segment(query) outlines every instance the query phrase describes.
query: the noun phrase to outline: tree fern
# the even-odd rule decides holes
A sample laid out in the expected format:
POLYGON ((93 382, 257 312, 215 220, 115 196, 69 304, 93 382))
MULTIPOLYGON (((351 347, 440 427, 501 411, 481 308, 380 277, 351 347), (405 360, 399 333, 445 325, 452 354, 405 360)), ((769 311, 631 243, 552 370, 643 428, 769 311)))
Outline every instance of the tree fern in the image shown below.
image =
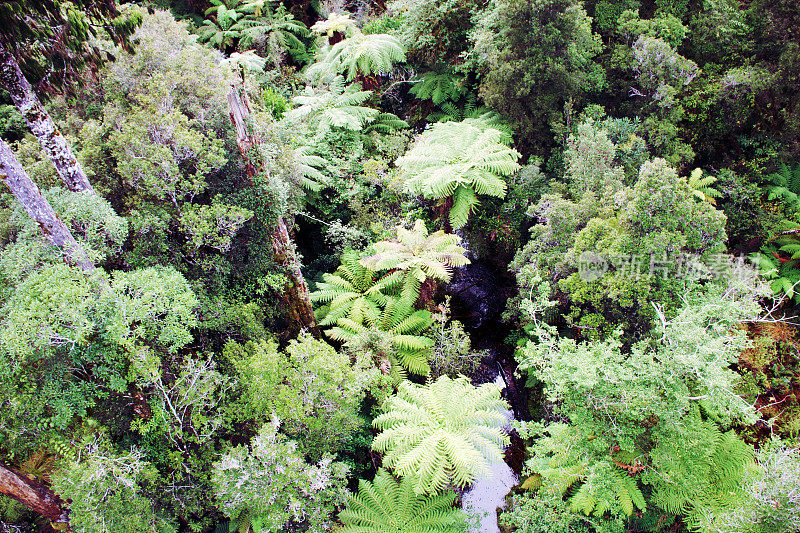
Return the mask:
POLYGON ((646 506, 645 499, 635 479, 626 472, 608 461, 596 462, 588 469, 583 472, 583 483, 569 501, 570 507, 575 512, 582 512, 586 515, 602 516, 618 505, 626 516, 631 516, 635 509, 644 510, 646 506))
POLYGON ((286 112, 283 119, 284 124, 291 126, 301 123, 306 123, 319 138, 333 128, 340 128, 352 131, 360 131, 369 123, 376 119, 379 114, 378 110, 362 106, 370 97, 372 91, 362 91, 357 84, 345 86, 344 78, 337 76, 326 90, 307 86, 303 92, 291 100, 299 107, 286 112))
POLYGON ((273 6, 276 2, 273 0, 244 0, 237 9, 241 12, 257 18, 270 15, 273 11, 273 6))
POLYGON ((206 19, 197 31, 201 41, 206 42, 219 49, 224 50, 233 47, 241 36, 242 27, 239 23, 239 20, 243 15, 234 9, 230 9, 221 3, 215 7, 216 14, 213 19, 206 19))
POLYGON ((490 475, 489 465, 503 460, 503 448, 510 442, 505 430, 507 405, 501 397, 499 385, 488 383, 475 388, 465 376, 452 381, 448 376, 443 376, 421 387, 405 380, 400 385, 397 394, 387 399, 384 408, 385 412, 376 418, 373 423, 382 432, 374 439, 372 448, 384 454, 384 464, 402 477, 411 477, 415 494, 434 494, 443 490, 449 484, 465 488, 481 475, 490 475))
POLYGON ((319 20, 311 28, 315 33, 324 34, 330 37, 337 33, 345 36, 349 36, 358 31, 356 23, 346 13, 342 14, 331 12, 326 20, 319 20))
POLYGON ((408 123, 391 113, 379 113, 363 130, 366 135, 372 132, 383 134, 391 134, 402 129, 405 129, 409 127, 408 123))
POLYGON ((690 188, 693 192, 693 195, 701 201, 707 202, 713 205, 716 205, 716 198, 722 197, 722 193, 713 187, 713 184, 717 182, 717 178, 709 175, 704 177, 702 169, 696 168, 691 172, 687 181, 690 188))
POLYGON ((541 477, 542 490, 553 493, 557 496, 567 497, 572 511, 600 517, 609 512, 621 512, 628 516, 632 515, 635 509, 645 510, 646 502, 635 478, 631 476, 625 465, 615 460, 613 455, 607 450, 596 451, 574 428, 562 423, 555 423, 546 427, 547 435, 537 440, 532 448, 533 458, 526 464, 527 468, 541 477))
POLYGON ((306 56, 306 47, 301 39, 308 36, 309 30, 302 22, 295 20, 292 14, 287 12, 284 6, 280 5, 274 12, 270 10, 262 12, 262 16, 256 17, 248 17, 240 22, 241 32, 240 46, 246 48, 253 47, 264 53, 278 66, 285 52, 289 53, 297 60, 303 60, 306 56))
POLYGON ((434 199, 453 198, 453 205, 450 212, 450 222, 454 228, 460 228, 466 223, 470 213, 479 202, 478 195, 487 195, 501 198, 505 196, 506 185, 502 178, 521 168, 517 162, 520 154, 503 143, 504 133, 491 128, 483 129, 465 121, 437 123, 419 136, 410 150, 396 162, 401 169, 406 188, 410 192, 434 199))
POLYGON ((349 37, 335 44, 327 50, 317 64, 307 72, 312 79, 321 77, 327 74, 344 74, 347 81, 352 81, 359 75, 365 76, 386 74, 392 70, 395 63, 405 61, 405 50, 400 42, 393 36, 386 34, 366 34, 355 28, 349 37))
POLYGON ((785 220, 776 227, 777 235, 764 243, 759 252, 751 255, 750 259, 758 268, 762 276, 769 282, 772 292, 777 296, 784 296, 794 299, 795 303, 800 303, 800 291, 797 286, 800 282, 800 223, 785 220))
POLYGON ((459 246, 462 237, 452 234, 447 234, 441 230, 430 235, 423 220, 417 219, 411 231, 400 226, 396 228, 396 240, 376 242, 373 247, 377 253, 361 260, 361 264, 374 270, 386 270, 397 269, 406 271, 423 283, 428 278, 449 282, 452 275, 452 268, 469 264, 469 260, 464 255, 465 249, 459 246))
POLYGON ((216 15, 221 8, 225 10, 232 10, 240 12, 240 7, 243 2, 242 0, 210 0, 211 7, 207 8, 204 13, 207 16, 216 15))
POLYGON ((476 96, 472 93, 469 93, 461 105, 454 102, 443 102, 440 106, 440 110, 429 114, 425 119, 429 122, 446 122, 450 121, 459 122, 464 121, 482 129, 491 128, 501 131, 504 135, 501 141, 505 144, 510 144, 512 140, 512 131, 511 127, 503 118, 500 114, 482 105, 478 105, 476 96))
POLYGON ((372 352, 379 360, 379 365, 385 373, 392 374, 396 380, 404 379, 406 370, 418 375, 427 375, 430 370, 427 358, 435 341, 422 334, 431 326, 433 320, 430 313, 425 310, 413 311, 410 307, 397 305, 399 299, 390 298, 381 316, 374 325, 360 324, 346 317, 337 320, 337 325, 325 332, 330 338, 345 343, 353 348, 372 352))
POLYGON ((786 207, 792 211, 800 211, 800 164, 796 164, 794 168, 785 164, 781 164, 778 172, 768 175, 767 179, 771 184, 768 189, 768 200, 780 200, 786 207))
POLYGON ((463 80, 451 73, 444 73, 428 72, 423 75, 423 79, 413 85, 409 92, 421 100, 431 100, 435 105, 439 105, 447 101, 457 101, 462 95, 464 91, 463 80))
POLYGON ((658 474, 648 472, 646 479, 654 485, 653 502, 670 513, 688 515, 690 525, 695 514, 715 508, 734 508, 740 504, 744 495, 742 491, 748 468, 753 462, 753 449, 738 438, 733 430, 723 433, 715 422, 708 419, 702 420, 699 411, 696 407, 687 421, 691 421, 684 433, 687 441, 677 447, 668 442, 659 441, 651 455, 653 467, 658 470, 658 474))
POLYGON ((457 496, 451 490, 435 495, 419 495, 414 492, 412 478, 406 477, 399 482, 390 474, 384 470, 380 470, 372 483, 360 479, 358 493, 349 497, 346 508, 340 513, 339 518, 345 524, 338 533, 448 533, 458 530, 458 526, 464 522, 465 518, 462 512, 453 508, 457 496))
POLYGON ((338 324, 339 319, 346 318, 356 324, 371 327, 377 325, 382 312, 389 300, 388 294, 402 282, 402 273, 396 272, 379 279, 377 273, 359 264, 360 255, 353 251, 346 251, 341 258, 341 264, 333 274, 323 274, 323 281, 317 284, 317 290, 310 295, 312 302, 322 302, 328 304, 317 311, 317 317, 321 326, 332 326, 338 324))
POLYGON ((311 148, 306 146, 302 146, 294 149, 293 153, 296 172, 295 173, 301 186, 306 189, 313 191, 319 191, 328 184, 328 179, 320 169, 326 167, 328 163, 325 159, 317 155, 311 154, 311 148))

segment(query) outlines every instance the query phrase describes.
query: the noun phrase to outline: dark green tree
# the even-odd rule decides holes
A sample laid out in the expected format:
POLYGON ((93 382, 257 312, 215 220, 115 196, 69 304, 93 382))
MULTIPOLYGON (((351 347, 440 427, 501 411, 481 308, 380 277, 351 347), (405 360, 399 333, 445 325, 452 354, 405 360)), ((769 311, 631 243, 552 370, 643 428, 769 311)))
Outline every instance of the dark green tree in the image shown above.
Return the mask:
POLYGON ((511 119, 523 148, 547 146, 550 137, 547 126, 553 119, 552 113, 562 109, 567 100, 579 101, 587 91, 601 88, 604 82, 604 70, 591 59, 602 50, 599 36, 592 33, 591 22, 580 2, 573 0, 495 0, 481 15, 475 35, 474 55, 486 73, 480 86, 480 95, 489 106, 511 119))

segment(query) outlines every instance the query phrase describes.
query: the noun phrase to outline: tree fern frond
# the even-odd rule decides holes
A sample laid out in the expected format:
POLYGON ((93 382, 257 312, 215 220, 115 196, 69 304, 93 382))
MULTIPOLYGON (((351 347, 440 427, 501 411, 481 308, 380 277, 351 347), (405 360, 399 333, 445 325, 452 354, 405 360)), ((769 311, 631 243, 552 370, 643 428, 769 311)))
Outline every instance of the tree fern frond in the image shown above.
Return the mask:
POLYGON ((364 133, 369 133, 374 132, 382 134, 390 134, 402 129, 405 129, 409 127, 408 123, 391 113, 379 113, 374 118, 364 129, 364 133))
POLYGON ((326 65, 322 70, 340 74, 344 74, 347 81, 352 81, 358 73, 364 75, 385 74, 392 70, 394 63, 405 61, 405 50, 401 43, 393 36, 385 34, 365 34, 356 28, 349 37, 333 45, 319 61, 319 65, 326 65))
POLYGON ((413 85, 409 92, 417 98, 421 100, 431 100, 435 105, 439 105, 449 100, 455 102, 460 98, 464 91, 462 79, 450 73, 442 73, 428 72, 423 75, 423 79, 413 85))
MULTIPOLYGON (((417 138, 411 149, 395 163, 402 171, 406 189, 412 193, 435 199, 445 198, 455 194, 459 189, 468 189, 474 194, 487 194, 500 197, 505 196, 505 185, 501 177, 515 172, 519 167, 518 161, 520 154, 503 143, 506 138, 504 132, 491 128, 482 128, 464 121, 460 122, 442 122, 434 124, 417 138)), ((455 229, 465 224, 472 206, 477 203, 466 192, 461 192, 461 200, 454 217, 451 213, 455 229)))
POLYGON ((469 260, 464 255, 465 249, 459 246, 460 237, 440 231, 430 234, 422 220, 416 220, 412 231, 401 227, 396 228, 397 241, 383 241, 373 244, 376 253, 361 260, 363 266, 376 270, 400 269, 407 272, 422 282, 429 277, 449 282, 451 275, 451 268, 468 264, 469 260))
MULTIPOLYGON (((359 264, 360 254, 352 250, 344 253, 341 258, 341 264, 333 274, 323 274, 323 281, 317 284, 317 289, 310 294, 312 302, 329 303, 325 311, 316 314, 321 325, 326 326, 332 325, 341 326, 341 319, 346 318, 358 325, 375 326, 388 302, 389 297, 398 285, 397 275, 386 277, 389 279, 376 279, 378 274, 359 264)), ((342 342, 359 333, 357 331, 348 333, 340 327, 328 336, 342 342)))
POLYGON ((281 122, 290 128, 302 122, 308 123, 319 138, 333 128, 340 128, 352 131, 361 131, 365 125, 374 120, 380 113, 377 109, 361 106, 370 96, 372 91, 361 91, 359 84, 352 84, 345 87, 343 77, 337 76, 326 90, 307 86, 301 94, 293 98, 292 102, 298 106, 286 112, 281 122))
POLYGON ((384 463, 402 476, 414 476, 416 494, 436 493, 448 482, 460 487, 467 486, 481 473, 488 471, 487 454, 473 443, 478 434, 494 435, 493 439, 487 440, 493 448, 492 457, 502 456, 502 447, 508 444, 508 437, 502 428, 505 424, 505 417, 490 417, 491 425, 482 425, 474 415, 482 411, 496 411, 501 403, 499 386, 492 384, 485 384, 478 387, 486 390, 487 394, 471 395, 475 387, 464 377, 454 380, 444 376, 424 386, 415 385, 407 381, 401 383, 397 394, 386 399, 385 411, 373 421, 374 426, 382 430, 373 443, 373 448, 385 453, 384 463), (478 432, 478 428, 497 431, 478 432))
POLYGON ((399 483, 386 470, 380 470, 372 483, 363 480, 359 480, 359 492, 349 497, 345 510, 338 516, 345 526, 337 531, 344 533, 406 533, 410 532, 439 533, 447 533, 457 530, 459 525, 464 523, 466 517, 458 510, 453 508, 456 496, 451 490, 440 494, 421 496, 413 491, 414 477, 403 478, 399 483))

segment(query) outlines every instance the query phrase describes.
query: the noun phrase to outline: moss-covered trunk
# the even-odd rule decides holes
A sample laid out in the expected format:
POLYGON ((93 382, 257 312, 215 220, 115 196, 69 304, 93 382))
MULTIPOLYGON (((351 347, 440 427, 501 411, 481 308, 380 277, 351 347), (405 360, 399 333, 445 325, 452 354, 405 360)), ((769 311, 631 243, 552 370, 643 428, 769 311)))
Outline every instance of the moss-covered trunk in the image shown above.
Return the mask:
POLYGON ((58 247, 62 252, 67 262, 79 267, 85 272, 93 272, 95 268, 87 256, 84 249, 77 243, 70 231, 54 211, 51 206, 16 158, 9 145, 0 138, 0 182, 4 183, 11 191, 14 196, 22 205, 27 213, 39 226, 45 238, 54 246, 58 247))
MULTIPOLYGON (((301 271, 294 246, 290 239, 287 227, 282 216, 278 216, 277 221, 270 233, 270 240, 276 261, 285 268, 287 281, 283 297, 286 304, 285 312, 290 322, 290 327, 295 334, 304 329, 310 331, 315 337, 320 338, 320 332, 314 315, 307 284, 301 271)), ((249 105, 241 87, 233 85, 228 94, 230 116, 236 131, 238 147, 245 161, 248 176, 252 178, 257 171, 264 170, 260 161, 252 161, 249 156, 259 140, 251 135, 247 123, 250 113, 249 105)))
POLYGON ((66 140, 61 134, 50 116, 34 92, 30 84, 24 76, 17 62, 4 43, 0 40, 0 86, 8 92, 16 106, 26 121, 31 131, 37 138, 44 151, 53 163, 59 175, 69 190, 90 194, 96 194, 80 164, 77 160, 66 140))
POLYGON ((5 494, 24 505, 33 511, 56 523, 68 524, 68 510, 64 502, 48 487, 36 481, 18 473, 0 463, 0 493, 5 494))

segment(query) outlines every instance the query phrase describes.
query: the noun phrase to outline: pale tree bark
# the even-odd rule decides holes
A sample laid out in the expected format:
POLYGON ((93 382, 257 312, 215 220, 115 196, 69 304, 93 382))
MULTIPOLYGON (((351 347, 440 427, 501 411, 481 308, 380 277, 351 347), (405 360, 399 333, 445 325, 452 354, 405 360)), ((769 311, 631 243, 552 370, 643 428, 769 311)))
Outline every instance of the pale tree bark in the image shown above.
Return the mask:
MULTIPOLYGON (((319 339, 320 333, 313 311, 308 286, 301 271, 294 246, 289 237, 288 230, 283 217, 277 215, 277 223, 270 231, 270 239, 276 261, 286 269, 287 276, 284 297, 292 330, 296 332, 306 329, 319 339)), ((228 94, 231 119, 235 128, 239 150, 245 161, 248 177, 252 178, 258 171, 268 172, 260 161, 251 161, 251 151, 257 147, 259 140, 250 133, 247 122, 250 114, 249 103, 242 87, 233 84, 228 94)))
POLYGON ((5 494, 24 505, 33 511, 56 523, 69 524, 69 511, 66 503, 47 486, 16 472, 10 468, 0 463, 0 493, 5 494))
POLYGON ((4 183, 24 208, 26 212, 39 226, 45 238, 53 245, 60 249, 68 263, 77 266, 87 273, 93 272, 95 268, 83 249, 74 238, 70 231, 54 211, 51 206, 19 162, 8 144, 0 138, 0 182, 4 183))
POLYGON ((80 164, 77 160, 66 140, 61 134, 50 116, 38 98, 30 84, 24 76, 17 62, 4 43, 0 40, 0 84, 10 95, 14 103, 26 121, 31 131, 38 140, 41 146, 53 163, 59 175, 69 190, 89 194, 96 194, 80 164))

